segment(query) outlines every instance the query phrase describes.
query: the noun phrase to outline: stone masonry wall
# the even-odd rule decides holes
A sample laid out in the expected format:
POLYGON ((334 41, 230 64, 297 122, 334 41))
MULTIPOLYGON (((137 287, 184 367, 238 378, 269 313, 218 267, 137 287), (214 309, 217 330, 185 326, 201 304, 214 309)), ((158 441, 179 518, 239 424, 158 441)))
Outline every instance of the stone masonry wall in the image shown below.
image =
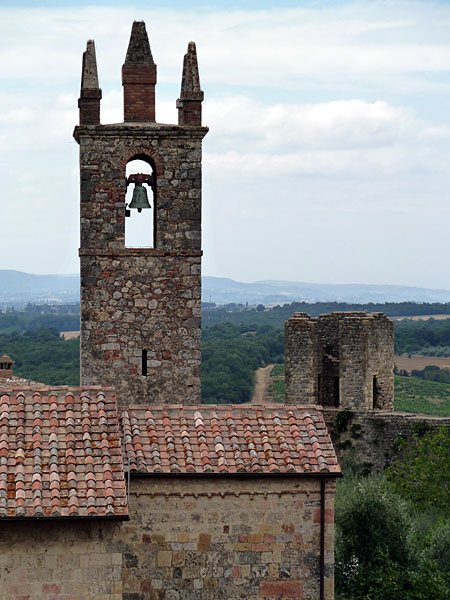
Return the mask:
POLYGON ((393 322, 382 313, 373 313, 374 320, 371 323, 371 334, 368 340, 369 371, 373 382, 368 383, 377 388, 372 393, 372 403, 369 409, 393 410, 394 406, 393 402, 394 398, 394 378, 393 374, 394 354, 394 329, 393 322), (373 380, 374 375, 377 378, 373 380))
POLYGON ((129 253, 124 257, 104 256, 81 256, 81 280, 95 279, 95 285, 83 285, 81 291, 81 335, 82 385, 99 384, 115 386, 119 405, 147 403, 170 404, 191 404, 200 402, 201 334, 201 308, 200 255, 181 256, 149 250, 147 255, 140 251, 134 256, 129 253), (142 350, 147 350, 147 375, 142 374, 142 350))
POLYGON ((201 142, 207 128, 143 123, 136 125, 126 124, 76 127, 74 135, 80 146, 81 200, 80 207, 81 229, 80 257, 81 262, 81 385, 116 385, 118 404, 155 403, 196 403, 200 401, 201 325, 201 142), (151 165, 156 182, 153 200, 155 216, 154 248, 125 248, 125 175, 127 163, 136 158, 147 161, 151 165), (147 351, 147 376, 142 371, 143 351, 147 351))
POLYGON ((323 315, 315 321, 315 338, 314 342, 317 361, 318 372, 315 376, 318 382, 318 403, 324 405, 329 405, 333 406, 339 404, 339 360, 340 352, 339 321, 335 318, 334 314, 323 315))
MULTIPOLYGON (((295 598, 301 600, 317 600, 319 596, 320 485, 319 479, 295 478, 216 479, 208 478, 135 478, 131 479, 130 522, 68 522, 64 524, 39 522, 3 523, 0 541, 0 600, 214 600, 250 600, 280 598, 295 598)), ((325 526, 325 600, 333 599, 333 519, 334 481, 326 481, 325 526)))
POLYGON ((123 555, 116 540, 120 533, 122 524, 118 522, 90 522, 81 520, 69 522, 24 521, 2 522, 0 540, 0 600, 122 600, 122 569, 123 555))
POLYGON ((322 315, 314 319, 303 313, 295 313, 285 324, 286 404, 307 403, 338 407, 353 410, 392 409, 394 392, 393 364, 394 338, 392 322, 382 313, 338 312, 328 315, 322 315))
POLYGON ((340 352, 339 365, 340 397, 339 407, 353 409, 369 409, 371 389, 368 383, 372 381, 369 371, 368 340, 370 333, 370 324, 368 319, 357 317, 347 317, 339 321, 340 352))
POLYGON ((323 412, 326 423, 339 459, 350 453, 354 453, 359 462, 365 463, 369 471, 381 472, 399 456, 399 447, 398 443, 402 438, 407 441, 411 440, 414 433, 420 434, 430 430, 435 430, 443 425, 450 426, 450 418, 436 417, 427 415, 381 411, 351 411, 328 408, 324 408, 323 412))
POLYGON ((285 360, 286 404, 317 404, 317 394, 316 381, 312 374, 316 372, 316 355, 314 345, 314 320, 305 313, 294 313, 290 319, 285 322, 285 360))

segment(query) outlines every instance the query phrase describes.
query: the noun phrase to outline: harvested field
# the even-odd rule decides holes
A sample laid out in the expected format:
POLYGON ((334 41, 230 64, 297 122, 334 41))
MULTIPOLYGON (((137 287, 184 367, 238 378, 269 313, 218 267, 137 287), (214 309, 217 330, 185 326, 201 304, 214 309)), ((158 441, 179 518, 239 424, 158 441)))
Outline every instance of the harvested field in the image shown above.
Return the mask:
POLYGON ((450 319, 450 315, 446 314, 442 315, 424 315, 410 316, 406 316, 388 317, 391 319, 395 321, 409 320, 416 321, 433 319, 438 320, 443 320, 450 319))
POLYGON ((410 359, 406 354, 401 356, 395 356, 394 360, 395 364, 399 370, 404 370, 410 373, 414 369, 421 370, 430 365, 435 365, 441 368, 450 368, 450 357, 437 357, 416 355, 412 355, 410 359))
POLYGON ((60 332, 60 337, 63 337, 65 340, 74 339, 80 336, 80 331, 62 331, 64 332, 60 332))

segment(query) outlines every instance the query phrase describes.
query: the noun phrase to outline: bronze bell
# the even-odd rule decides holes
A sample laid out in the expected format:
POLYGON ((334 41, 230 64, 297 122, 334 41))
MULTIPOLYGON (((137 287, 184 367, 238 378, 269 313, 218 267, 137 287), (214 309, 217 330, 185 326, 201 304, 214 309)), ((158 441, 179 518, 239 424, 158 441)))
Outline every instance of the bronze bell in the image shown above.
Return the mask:
POLYGON ((137 209, 139 213, 144 209, 150 209, 151 207, 147 195, 147 191, 140 182, 136 182, 131 202, 128 207, 130 209, 137 209))

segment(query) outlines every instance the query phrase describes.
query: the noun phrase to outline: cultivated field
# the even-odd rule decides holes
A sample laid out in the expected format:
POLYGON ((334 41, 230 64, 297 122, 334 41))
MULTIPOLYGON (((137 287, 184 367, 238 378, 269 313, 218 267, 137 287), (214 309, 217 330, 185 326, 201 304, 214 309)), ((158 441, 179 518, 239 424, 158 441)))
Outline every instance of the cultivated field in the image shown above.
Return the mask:
POLYGON ((64 338, 65 340, 74 339, 80 336, 80 331, 62 331, 64 332, 60 332, 60 336, 64 338))
POLYGON ((430 365, 435 365, 441 368, 450 368, 450 357, 437 357, 417 355, 412 355, 410 358, 406 355, 398 356, 396 355, 394 360, 395 364, 399 370, 404 370, 410 373, 414 369, 421 370, 430 365))
POLYGON ((388 317, 392 320, 396 321, 409 320, 416 321, 433 319, 436 320, 443 320, 450 319, 450 315, 444 315, 446 314, 442 315, 424 315, 410 316, 406 316, 388 317))

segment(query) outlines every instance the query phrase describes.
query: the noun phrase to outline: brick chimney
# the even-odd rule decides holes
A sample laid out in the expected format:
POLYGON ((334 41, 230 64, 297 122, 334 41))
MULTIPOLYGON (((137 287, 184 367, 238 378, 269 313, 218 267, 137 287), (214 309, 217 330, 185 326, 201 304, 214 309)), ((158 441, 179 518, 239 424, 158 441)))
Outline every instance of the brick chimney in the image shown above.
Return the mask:
POLYGON ((83 54, 81 87, 80 96, 78 101, 80 125, 93 125, 100 124, 100 101, 102 97, 102 92, 99 87, 96 60, 95 45, 93 40, 88 40, 86 50, 83 54))
POLYGON ((144 21, 135 21, 133 24, 125 62, 122 67, 122 82, 124 94, 124 122, 155 121, 155 87, 157 79, 157 68, 153 59, 144 21))
POLYGON ((184 56, 180 97, 177 101, 178 115, 178 125, 201 126, 202 116, 202 103, 204 96, 203 92, 200 87, 199 73, 197 60, 196 47, 194 42, 189 42, 187 52, 184 56))

